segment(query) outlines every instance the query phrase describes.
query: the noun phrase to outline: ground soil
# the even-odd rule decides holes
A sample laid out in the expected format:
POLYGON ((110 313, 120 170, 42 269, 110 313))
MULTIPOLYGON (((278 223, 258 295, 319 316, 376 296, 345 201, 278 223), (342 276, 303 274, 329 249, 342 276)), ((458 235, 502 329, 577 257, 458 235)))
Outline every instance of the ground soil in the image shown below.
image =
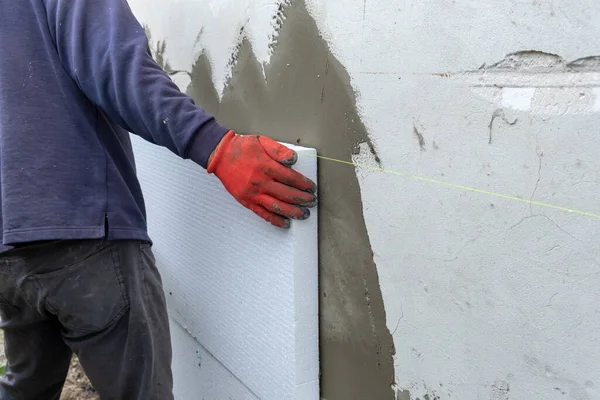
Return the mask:
POLYGON ((74 356, 67 380, 65 384, 61 398, 61 400, 99 400, 100 398, 91 385, 80 365, 77 359, 74 356))
MULTIPOLYGON (((61 400, 99 400, 100 398, 94 390, 82 369, 77 359, 74 357, 72 361, 70 370, 67 378, 61 398, 61 400)), ((4 353, 4 340, 2 331, 0 331, 0 366, 4 365, 6 361, 4 353)))

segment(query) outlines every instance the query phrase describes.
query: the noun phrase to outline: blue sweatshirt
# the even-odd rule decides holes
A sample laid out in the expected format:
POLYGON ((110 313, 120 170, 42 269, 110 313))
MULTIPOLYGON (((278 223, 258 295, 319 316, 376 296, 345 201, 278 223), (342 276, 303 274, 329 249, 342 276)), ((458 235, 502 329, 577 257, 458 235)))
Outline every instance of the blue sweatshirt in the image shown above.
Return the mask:
POLYGON ((144 201, 138 180, 128 131, 206 167, 209 156, 227 130, 182 93, 151 57, 146 36, 125 0, 0 0, 0 203, 1 249, 19 243, 42 240, 99 238, 107 234, 109 239, 148 239, 144 201))

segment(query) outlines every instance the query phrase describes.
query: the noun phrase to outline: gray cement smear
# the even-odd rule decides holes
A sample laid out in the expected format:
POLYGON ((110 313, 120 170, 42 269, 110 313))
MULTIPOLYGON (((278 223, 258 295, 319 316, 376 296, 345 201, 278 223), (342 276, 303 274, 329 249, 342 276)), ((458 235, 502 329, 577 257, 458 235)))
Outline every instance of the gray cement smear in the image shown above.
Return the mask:
MULTIPOLYGON (((259 133, 283 141, 316 148, 321 155, 349 161, 360 143, 367 143, 377 159, 373 146, 356 110, 355 97, 347 72, 331 53, 302 1, 295 1, 280 10, 281 26, 270 63, 263 68, 257 61, 249 42, 241 39, 231 78, 220 103, 212 83, 210 63, 204 55, 194 64, 188 93, 197 103, 216 116, 220 123, 242 133, 259 133)), ((362 212, 361 194, 355 170, 351 166, 319 160, 319 196, 320 204, 319 237, 320 301, 322 397, 328 400, 387 400, 395 397, 391 386, 394 380, 393 358, 394 350, 392 337, 386 326, 386 317, 375 264, 362 212)))

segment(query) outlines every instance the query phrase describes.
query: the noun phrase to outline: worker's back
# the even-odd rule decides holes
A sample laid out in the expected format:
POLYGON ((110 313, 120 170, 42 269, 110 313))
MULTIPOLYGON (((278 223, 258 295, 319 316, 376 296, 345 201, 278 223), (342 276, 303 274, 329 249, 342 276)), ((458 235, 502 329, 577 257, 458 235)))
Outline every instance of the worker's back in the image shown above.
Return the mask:
POLYGON ((46 15, 45 7, 41 0, 0 1, 0 155, 2 243, 9 244, 20 242, 54 239, 103 237, 105 228, 105 214, 113 236, 117 236, 125 230, 129 237, 146 239, 143 199, 135 174, 131 146, 127 132, 115 124, 89 100, 63 66, 46 15))
POLYGON ((145 34, 124 0, 114 0, 112 5, 104 2, 80 2, 61 0, 0 1, 0 199, 2 235, 0 243, 7 245, 38 240, 95 238, 104 236, 107 223, 109 239, 147 239, 144 204, 135 169, 128 130, 205 167, 210 153, 226 131, 178 89, 151 58, 145 34))

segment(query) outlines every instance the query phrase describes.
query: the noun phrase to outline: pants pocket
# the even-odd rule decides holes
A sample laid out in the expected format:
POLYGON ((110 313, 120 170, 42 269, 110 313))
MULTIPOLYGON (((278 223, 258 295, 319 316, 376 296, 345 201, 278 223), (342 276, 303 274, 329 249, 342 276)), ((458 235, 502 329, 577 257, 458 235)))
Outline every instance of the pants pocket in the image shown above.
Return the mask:
POLYGON ((49 313, 57 316, 62 325, 66 328, 81 333, 90 333, 104 330, 119 319, 127 310, 129 305, 119 261, 119 253, 115 246, 108 245, 78 263, 50 272, 39 274, 32 274, 27 278, 35 282, 41 295, 40 304, 49 313))

